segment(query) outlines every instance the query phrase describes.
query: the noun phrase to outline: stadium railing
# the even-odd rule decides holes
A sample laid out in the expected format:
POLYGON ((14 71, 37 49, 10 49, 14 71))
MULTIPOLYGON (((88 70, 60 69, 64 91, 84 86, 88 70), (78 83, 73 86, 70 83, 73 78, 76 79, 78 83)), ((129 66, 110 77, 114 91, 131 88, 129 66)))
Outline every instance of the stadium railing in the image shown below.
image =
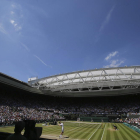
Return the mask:
POLYGON ((123 123, 123 124, 137 132, 140 133, 140 129, 138 127, 131 125, 127 123, 123 123))

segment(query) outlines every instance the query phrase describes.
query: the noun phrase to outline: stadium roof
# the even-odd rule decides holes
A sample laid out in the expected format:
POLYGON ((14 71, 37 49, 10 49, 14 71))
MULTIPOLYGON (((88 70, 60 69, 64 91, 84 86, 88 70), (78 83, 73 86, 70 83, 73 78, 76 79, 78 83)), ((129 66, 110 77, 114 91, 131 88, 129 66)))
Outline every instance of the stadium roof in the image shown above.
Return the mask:
POLYGON ((127 67, 107 68, 96 69, 92 70, 78 71, 70 73, 61 74, 43 78, 39 79, 35 78, 32 78, 28 79, 28 83, 33 87, 39 89, 45 94, 55 96, 77 97, 101 96, 109 96, 118 95, 131 94, 135 94, 140 93, 140 66, 130 66, 132 67, 127 67))
POLYGON ((40 90, 33 88, 29 85, 27 84, 29 83, 26 83, 17 79, 14 78, 5 74, 1 73, 0 74, 0 89, 2 89, 2 88, 7 90, 18 89, 19 91, 23 90, 24 91, 31 92, 32 93, 43 94, 40 90))

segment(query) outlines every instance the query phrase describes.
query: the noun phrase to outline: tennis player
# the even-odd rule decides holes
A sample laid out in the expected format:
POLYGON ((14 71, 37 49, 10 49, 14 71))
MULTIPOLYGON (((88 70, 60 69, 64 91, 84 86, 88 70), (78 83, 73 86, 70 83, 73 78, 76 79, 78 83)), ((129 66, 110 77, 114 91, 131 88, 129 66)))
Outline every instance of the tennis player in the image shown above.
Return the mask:
POLYGON ((64 127, 63 122, 62 124, 60 120, 59 125, 60 127, 61 125, 61 133, 59 137, 60 138, 62 138, 62 136, 64 132, 64 127))

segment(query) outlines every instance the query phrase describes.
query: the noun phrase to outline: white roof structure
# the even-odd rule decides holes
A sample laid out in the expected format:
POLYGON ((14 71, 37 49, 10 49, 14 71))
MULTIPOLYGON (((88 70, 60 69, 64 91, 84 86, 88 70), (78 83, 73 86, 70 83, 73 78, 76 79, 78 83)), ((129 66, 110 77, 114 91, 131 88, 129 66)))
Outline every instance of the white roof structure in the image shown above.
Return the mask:
POLYGON ((125 67, 109 68, 104 68, 91 70, 79 71, 57 75, 52 76, 34 80, 27 81, 33 87, 41 90, 46 94, 52 95, 55 96, 59 96, 78 97, 99 96, 110 96, 114 95, 131 94, 135 94, 140 93, 140 66, 133 66, 129 67, 125 67))

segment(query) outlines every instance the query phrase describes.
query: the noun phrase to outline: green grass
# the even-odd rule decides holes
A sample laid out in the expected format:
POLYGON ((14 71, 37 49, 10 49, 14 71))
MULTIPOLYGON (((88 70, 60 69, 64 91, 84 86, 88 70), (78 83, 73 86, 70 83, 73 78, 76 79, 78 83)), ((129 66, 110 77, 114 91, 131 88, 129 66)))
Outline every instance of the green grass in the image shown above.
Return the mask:
MULTIPOLYGON (((75 122, 75 123, 64 122, 64 135, 65 139, 71 139, 88 140, 140 140, 140 134, 139 134, 126 126, 120 123, 115 124, 118 128, 120 130, 115 131, 113 128, 113 123, 104 123, 103 125, 94 123, 93 124, 86 122, 88 123, 80 124, 75 122), (65 138, 68 137, 70 138, 65 138)), ((55 126, 51 125, 47 126, 43 126, 42 124, 36 124, 36 127, 43 127, 42 137, 50 138, 55 139, 57 138, 58 139, 59 134, 60 136, 61 130, 61 126, 55 126)), ((14 131, 14 127, 0 127, 0 132, 6 132, 13 133, 14 131)))

